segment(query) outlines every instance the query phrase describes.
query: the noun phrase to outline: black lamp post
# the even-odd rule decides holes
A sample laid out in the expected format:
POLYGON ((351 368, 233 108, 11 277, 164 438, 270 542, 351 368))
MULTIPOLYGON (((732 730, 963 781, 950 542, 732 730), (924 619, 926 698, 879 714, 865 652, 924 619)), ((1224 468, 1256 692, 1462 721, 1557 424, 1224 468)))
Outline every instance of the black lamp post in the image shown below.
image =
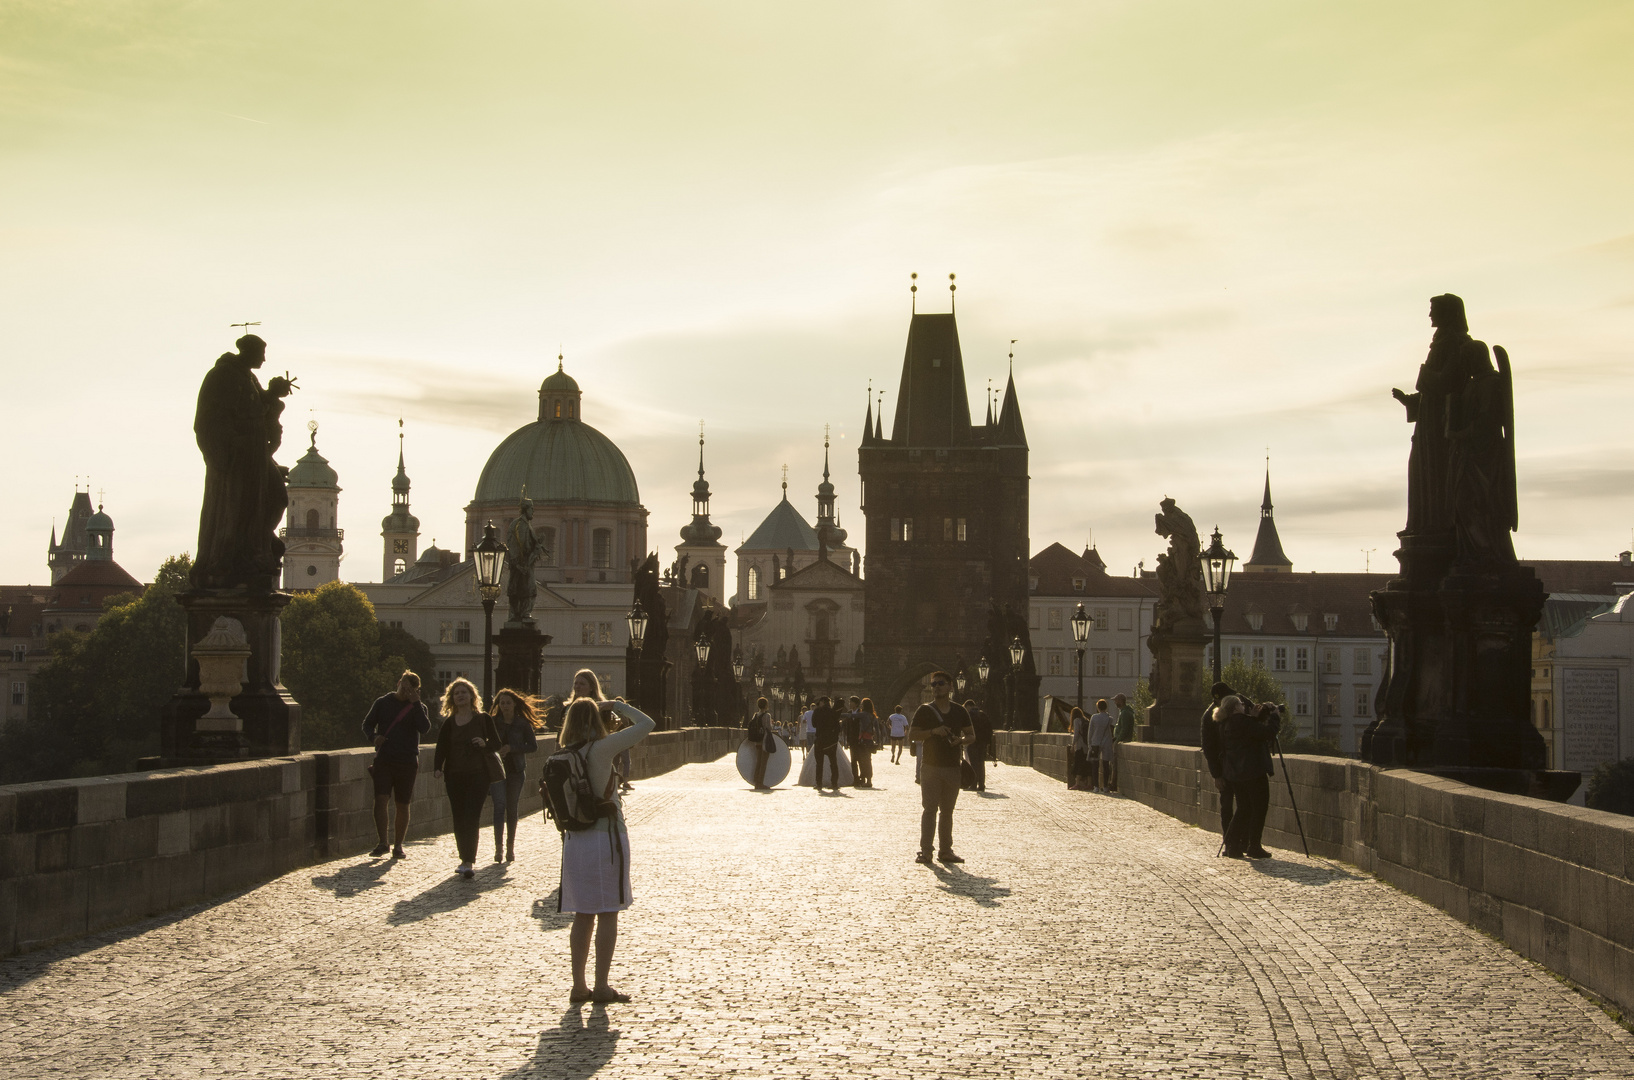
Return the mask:
MULTIPOLYGON (((993 702, 988 694, 987 678, 990 668, 984 652, 979 657, 977 664, 977 672, 978 678, 982 685, 983 700, 991 707, 993 702)), ((1006 726, 1001 709, 997 721, 1000 726, 1006 726)))
POLYGON ((1070 621, 1074 639, 1077 645, 1077 706, 1081 710, 1084 704, 1083 685, 1085 649, 1088 633, 1094 624, 1081 602, 1070 621))
POLYGON ((1018 697, 1018 680, 1024 649, 1019 636, 1014 636, 1009 646, 1009 654, 1011 661, 1007 696, 1010 700, 1010 704, 1012 716, 1012 729, 1019 720, 1022 714, 1018 697))
POLYGON ((637 598, 626 617, 629 636, 626 657, 626 686, 636 707, 661 717, 664 711, 661 704, 655 708, 653 703, 646 700, 645 687, 644 641, 650 619, 637 598))
POLYGON ((696 662, 698 696, 703 700, 694 702, 694 717, 701 727, 707 716, 707 704, 709 695, 707 665, 711 649, 711 643, 706 633, 701 633, 694 643, 696 662))
POLYGON ((493 646, 492 615, 500 589, 501 570, 505 555, 505 546, 498 541, 495 528, 491 520, 485 525, 483 539, 473 549, 472 554, 475 565, 476 583, 485 614, 483 694, 484 702, 492 704, 492 672, 493 646))
POLYGON ((967 684, 967 674, 964 665, 959 663, 955 679, 956 688, 961 695, 964 692, 967 684))
POLYGON ((1236 558, 1235 554, 1224 547, 1220 531, 1216 525, 1210 545, 1200 556, 1206 591, 1210 594, 1213 629, 1213 676, 1215 684, 1222 680, 1222 646, 1221 641, 1223 617, 1228 583, 1236 558))

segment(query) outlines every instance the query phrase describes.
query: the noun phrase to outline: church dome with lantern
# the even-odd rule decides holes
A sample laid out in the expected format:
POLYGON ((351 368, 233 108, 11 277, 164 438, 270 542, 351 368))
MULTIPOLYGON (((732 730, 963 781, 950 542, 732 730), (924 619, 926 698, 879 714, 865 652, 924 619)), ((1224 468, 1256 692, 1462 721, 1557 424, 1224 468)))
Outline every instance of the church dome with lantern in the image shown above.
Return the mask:
POLYGON ((467 508, 466 550, 472 550, 481 539, 483 526, 491 520, 503 535, 518 514, 522 497, 532 501, 534 527, 541 540, 541 568, 553 567, 563 581, 628 581, 628 561, 645 555, 647 511, 641 506, 637 481, 626 457, 611 439, 583 420, 581 386, 565 372, 559 358, 558 369, 540 384, 538 418, 508 435, 489 457, 480 474, 472 501, 467 508))

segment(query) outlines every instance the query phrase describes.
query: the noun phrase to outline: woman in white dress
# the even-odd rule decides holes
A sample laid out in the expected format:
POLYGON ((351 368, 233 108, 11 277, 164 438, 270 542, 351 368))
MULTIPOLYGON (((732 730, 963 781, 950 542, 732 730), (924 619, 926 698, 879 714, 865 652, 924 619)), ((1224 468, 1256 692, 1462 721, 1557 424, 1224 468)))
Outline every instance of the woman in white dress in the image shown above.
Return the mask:
POLYGON ((630 906, 629 844, 619 794, 613 781, 613 760, 655 729, 655 721, 625 702, 601 702, 579 697, 568 706, 559 743, 564 748, 583 744, 590 787, 607 802, 607 814, 594 825, 581 831, 564 832, 561 871, 560 910, 574 913, 570 942, 573 984, 570 1001, 626 1002, 630 999, 607 984, 618 929, 618 913, 630 906), (594 987, 586 983, 586 969, 593 931, 596 956, 594 987), (608 735, 602 712, 618 715, 629 725, 608 735))

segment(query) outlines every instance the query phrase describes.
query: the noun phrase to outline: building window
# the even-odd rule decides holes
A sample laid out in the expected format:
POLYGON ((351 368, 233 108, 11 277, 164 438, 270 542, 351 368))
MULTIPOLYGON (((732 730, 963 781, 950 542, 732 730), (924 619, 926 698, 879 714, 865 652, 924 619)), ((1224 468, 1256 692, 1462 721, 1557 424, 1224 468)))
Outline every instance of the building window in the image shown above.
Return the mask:
POLYGON ((1229 663, 1239 663, 1243 661, 1244 655, 1244 650, 1242 646, 1238 645, 1231 645, 1228 653, 1229 663))
POLYGON ((612 552, 612 532, 608 529, 595 529, 593 533, 592 555, 594 568, 611 568, 612 552))
POLYGON ((1295 716, 1309 716, 1309 690, 1305 688, 1295 688, 1293 698, 1293 712, 1295 716))
POLYGON ((556 563, 555 550, 556 528, 547 526, 539 530, 538 537, 540 546, 539 551, 539 561, 541 565, 552 566, 556 563))
POLYGON ((403 558, 398 558, 393 561, 392 572, 393 576, 397 576, 403 574, 406 570, 406 562, 403 558))
POLYGON ((403 622, 400 620, 387 620, 386 625, 391 628, 398 629, 403 629, 403 622))
POLYGON ((1093 654, 1093 674, 1097 677, 1105 677, 1109 675, 1110 653, 1106 650, 1096 650, 1093 654))
POLYGON ((1542 725, 1545 730, 1552 726, 1551 709, 1551 704, 1550 699, 1544 698, 1542 702, 1542 725))
POLYGON ((309 565, 306 570, 307 576, 317 576, 317 569, 315 565, 309 565))
POLYGON ((1062 654, 1058 651, 1051 651, 1048 655, 1048 674, 1058 676, 1062 674, 1062 654))
POLYGON ((1252 630, 1259 631, 1263 628, 1263 613, 1255 611, 1250 611, 1246 617, 1248 622, 1252 630))
POLYGON ((1359 675, 1371 674, 1370 649, 1365 647, 1353 649, 1353 673, 1359 675))
POLYGON ((1341 670, 1340 653, 1339 648, 1323 648, 1323 665, 1322 670, 1324 674, 1339 674, 1341 670))
POLYGON ((1367 717, 1371 716, 1370 707, 1372 692, 1371 687, 1363 686, 1356 686, 1355 691, 1355 709, 1354 716, 1359 717, 1367 717))
POLYGON ((1118 677, 1123 678, 1130 678, 1134 676, 1134 654, 1130 651, 1124 650, 1118 652, 1117 659, 1118 677))
POLYGON ((1110 630, 1110 626, 1109 609, 1103 608, 1095 608, 1092 617, 1094 630, 1103 632, 1110 630))
POLYGON ((1291 621, 1296 631, 1302 633, 1306 632, 1308 625, 1308 613, 1298 612, 1290 615, 1291 621))
POLYGON ((1073 591, 1077 593, 1083 593, 1085 589, 1086 580, 1080 577, 1075 577, 1072 580, 1073 591))
POLYGON ((455 643, 471 643, 471 624, 469 620, 458 620, 455 625, 455 643))
POLYGON ((759 569, 755 566, 748 567, 747 578, 747 598, 750 600, 759 600, 759 569))
POLYGON ((14 645, 12 650, 14 663, 22 663, 26 661, 27 653, 27 645, 14 645))
POLYGON ((454 624, 452 620, 441 620, 439 626, 439 643, 454 643, 454 624))
POLYGON ((1336 630, 1339 616, 1335 613, 1327 613, 1323 615, 1325 628, 1328 632, 1332 632, 1336 630))
POLYGON ((306 529, 313 531, 317 531, 320 527, 320 517, 317 509, 309 509, 306 513, 305 517, 306 529))
POLYGON ((1282 671, 1287 671, 1287 647, 1275 647, 1273 651, 1273 670, 1282 671))
POLYGON ((609 645, 613 643, 612 632, 612 623, 608 622, 600 622, 598 625, 598 643, 604 645, 609 645))
POLYGON ((1254 646, 1252 649, 1252 666, 1256 668, 1264 668, 1265 664, 1265 648, 1262 646, 1254 646))
POLYGON ((1295 651, 1295 670, 1303 672, 1309 670, 1309 651, 1307 647, 1297 647, 1295 651))
POLYGON ((1047 629, 1058 631, 1062 629, 1062 612, 1060 608, 1050 608, 1047 612, 1047 629))
POLYGON ((15 706, 21 706, 26 704, 26 689, 27 685, 25 681, 14 681, 11 685, 11 704, 15 706))
POLYGON ((1132 609, 1118 609, 1117 619, 1119 631, 1129 631, 1133 629, 1133 618, 1134 614, 1132 609))
POLYGON ((967 530, 967 523, 965 518, 958 518, 956 521, 956 538, 958 542, 966 542, 968 537, 967 530))
POLYGON ((901 539, 905 542, 913 540, 913 521, 910 517, 902 520, 902 532, 901 539))
POLYGON ((1336 718, 1340 716, 1340 689, 1336 686, 1323 687, 1322 708, 1322 717, 1327 718, 1336 718))
POLYGON ((595 624, 591 622, 583 622, 581 625, 581 645, 593 645, 595 642, 595 624))

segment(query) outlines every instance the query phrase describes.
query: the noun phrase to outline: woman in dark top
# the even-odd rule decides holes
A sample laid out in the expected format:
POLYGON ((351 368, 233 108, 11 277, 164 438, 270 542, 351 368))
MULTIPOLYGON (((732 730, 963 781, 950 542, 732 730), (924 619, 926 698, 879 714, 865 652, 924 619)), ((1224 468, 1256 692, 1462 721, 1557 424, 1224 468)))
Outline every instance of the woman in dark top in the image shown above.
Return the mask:
POLYGON ((502 746, 493 719, 482 711, 480 697, 474 685, 466 678, 457 678, 447 687, 442 704, 443 723, 437 739, 434 760, 434 775, 445 780, 457 846, 461 862, 456 872, 467 880, 473 877, 482 807, 490 788, 486 756, 502 746))
POLYGON ((494 861, 514 862, 514 846, 519 816, 519 803, 525 779, 526 755, 537 750, 535 699, 521 692, 502 688, 494 697, 494 718, 502 746, 501 754, 507 777, 490 785, 490 793, 493 809, 494 861))

